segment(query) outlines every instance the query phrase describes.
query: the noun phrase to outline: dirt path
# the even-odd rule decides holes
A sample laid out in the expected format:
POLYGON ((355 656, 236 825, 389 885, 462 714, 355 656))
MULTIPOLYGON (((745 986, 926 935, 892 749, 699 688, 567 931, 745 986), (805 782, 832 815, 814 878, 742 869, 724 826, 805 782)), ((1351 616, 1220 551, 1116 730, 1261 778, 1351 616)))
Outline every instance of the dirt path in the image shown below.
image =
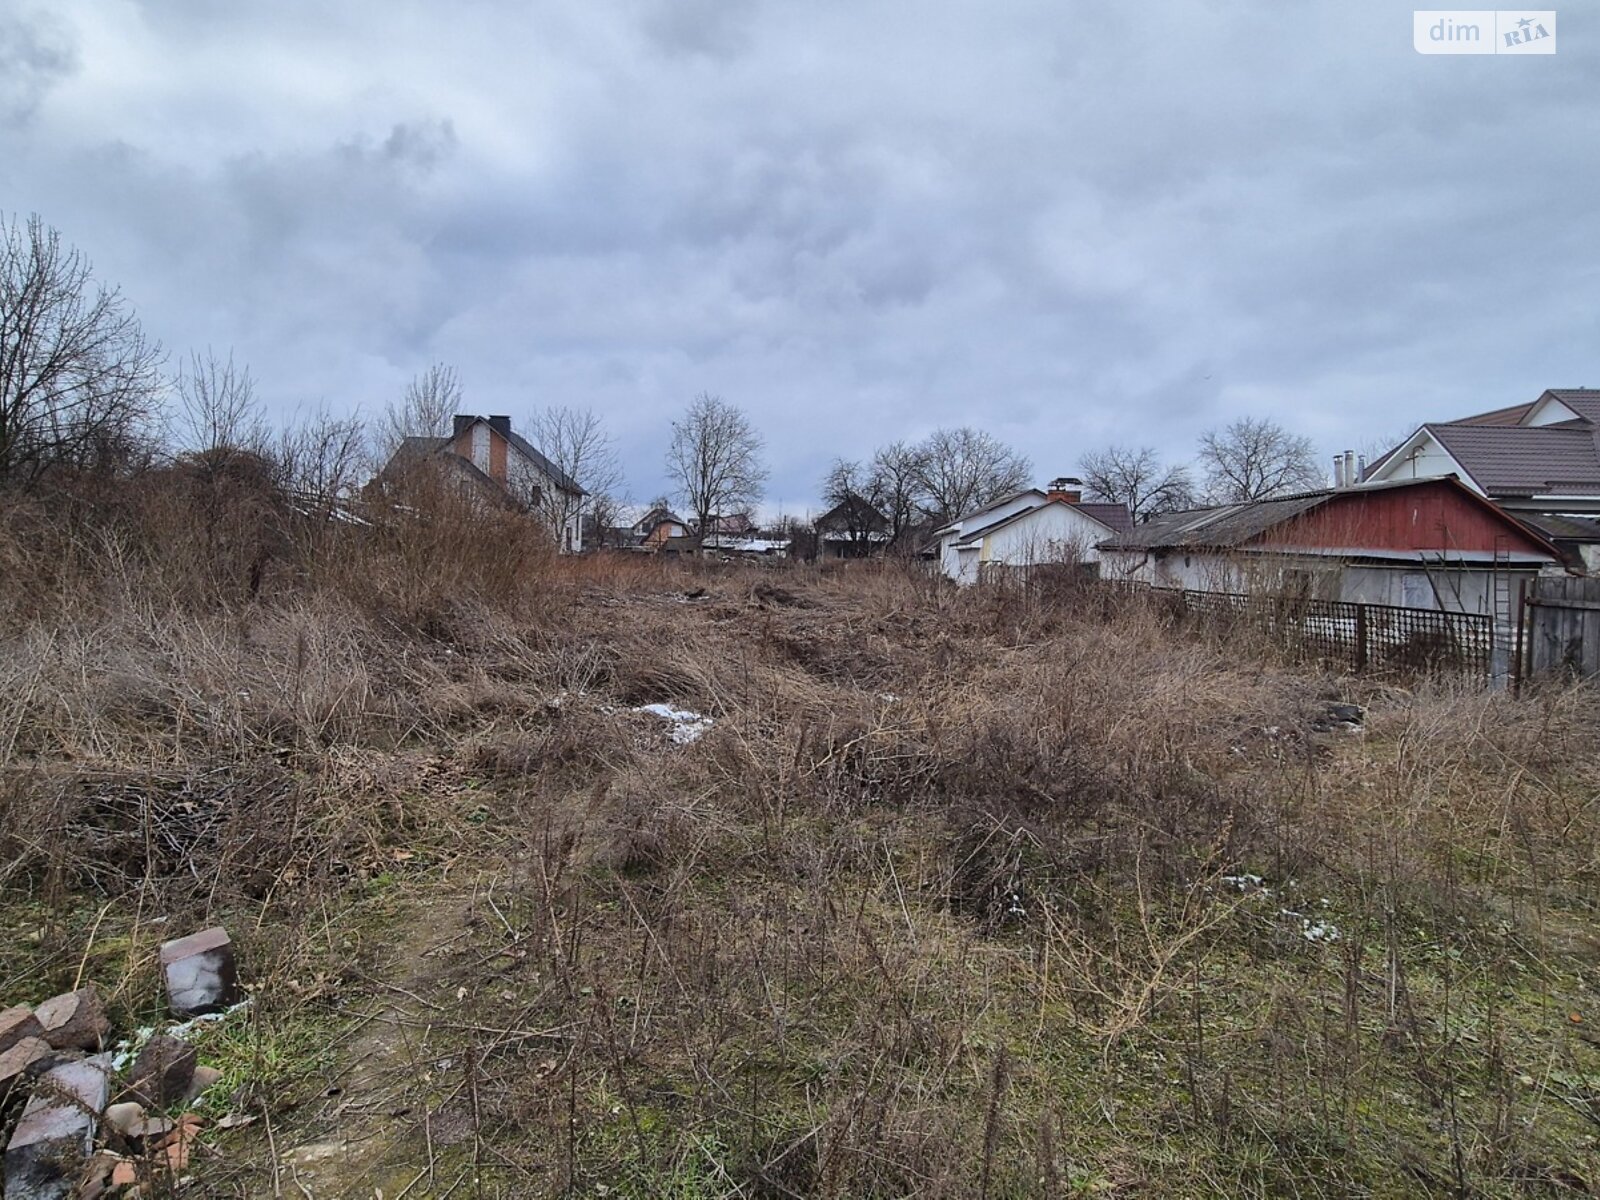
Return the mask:
POLYGON ((371 986, 370 1004, 338 1052, 339 1064, 317 1110, 301 1121, 291 1137, 277 1139, 277 1190, 288 1196, 389 1198, 440 1194, 440 1159, 472 1131, 466 1102, 451 1097, 453 1077, 459 1074, 459 1057, 450 1047, 450 1018, 456 999, 453 969, 472 948, 474 889, 423 883, 402 900, 394 923, 393 954, 371 986))

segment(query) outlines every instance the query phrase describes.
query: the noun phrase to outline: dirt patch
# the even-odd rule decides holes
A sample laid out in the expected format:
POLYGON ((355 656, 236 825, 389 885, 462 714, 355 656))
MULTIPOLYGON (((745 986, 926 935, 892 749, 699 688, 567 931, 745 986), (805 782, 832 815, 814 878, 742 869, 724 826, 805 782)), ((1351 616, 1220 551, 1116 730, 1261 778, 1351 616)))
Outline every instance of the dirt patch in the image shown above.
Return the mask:
MULTIPOLYGON (((474 919, 473 890, 449 886, 416 890, 400 904, 393 918, 393 954, 367 988, 370 1008, 356 1019, 316 1110, 301 1120, 286 1139, 281 1131, 276 1137, 280 1168, 288 1178, 316 1196, 371 1196, 375 1185, 392 1195, 427 1171, 430 1158, 417 1149, 455 1145, 462 1139, 447 1128, 429 1133, 439 1112, 451 1106, 438 1100, 439 1086, 454 1065, 449 1026, 458 1005, 451 977, 471 940, 474 919)), ((459 1125, 459 1112, 444 1119, 459 1125)))

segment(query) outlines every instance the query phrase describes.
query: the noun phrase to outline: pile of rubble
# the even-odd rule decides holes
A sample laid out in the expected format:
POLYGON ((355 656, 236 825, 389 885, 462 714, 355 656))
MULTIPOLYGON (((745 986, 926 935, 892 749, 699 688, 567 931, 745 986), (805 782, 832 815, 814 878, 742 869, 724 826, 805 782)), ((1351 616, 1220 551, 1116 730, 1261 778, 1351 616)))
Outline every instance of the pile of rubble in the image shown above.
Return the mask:
MULTIPOLYGON (((195 1048, 170 1033, 154 1032, 127 1064, 108 1049, 112 1028, 96 988, 91 984, 33 1007, 17 1006, 0 1010, 0 1122, 14 1122, 4 1154, 2 1192, 6 1200, 55 1200, 148 1194, 153 1179, 176 1180, 188 1164, 191 1147, 203 1125, 199 1115, 183 1111, 222 1075, 199 1062, 195 1048)), ((241 1001, 232 943, 223 928, 213 928, 162 945, 160 958, 172 1015, 187 1020, 224 1011, 241 1001)))

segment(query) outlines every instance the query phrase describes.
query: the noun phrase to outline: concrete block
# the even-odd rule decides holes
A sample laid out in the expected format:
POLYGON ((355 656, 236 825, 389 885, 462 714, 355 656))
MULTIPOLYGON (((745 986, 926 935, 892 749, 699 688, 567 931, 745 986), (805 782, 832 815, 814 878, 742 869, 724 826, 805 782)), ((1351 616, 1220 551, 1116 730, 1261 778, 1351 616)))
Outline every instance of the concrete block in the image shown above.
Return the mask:
POLYGON ((161 947, 161 959, 171 1012, 180 1017, 189 1017, 222 1010, 238 1002, 240 998, 233 947, 228 934, 219 926, 165 944, 161 947))

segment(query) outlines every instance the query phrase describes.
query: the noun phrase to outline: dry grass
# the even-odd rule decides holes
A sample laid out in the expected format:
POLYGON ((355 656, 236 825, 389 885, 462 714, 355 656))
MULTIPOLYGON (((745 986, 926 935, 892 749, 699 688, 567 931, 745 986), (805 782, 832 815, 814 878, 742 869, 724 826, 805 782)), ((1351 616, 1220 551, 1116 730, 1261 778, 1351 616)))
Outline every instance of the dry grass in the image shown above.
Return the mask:
POLYGON ((1174 634, 1154 612, 1074 595, 959 593, 897 568, 821 571, 693 570, 620 557, 555 562, 509 527, 446 513, 364 529, 303 529, 281 514, 264 534, 224 504, 214 529, 171 518, 184 493, 77 502, 71 522, 23 512, 0 540, 0 561, 30 585, 0 595, 0 825, 7 1001, 100 972, 129 1020, 154 1005, 142 967, 163 929, 217 915, 244 938, 259 1005, 230 1048, 239 1101, 266 1120, 226 1139, 206 1178, 216 1194, 358 1194, 562 1194, 627 1196, 1559 1195, 1591 1188, 1600 1080, 1595 1048, 1596 703, 1583 688, 1509 699, 1435 681, 1364 683, 1275 666, 1244 646, 1174 634), (639 704, 668 701, 715 718, 700 741, 678 746, 639 704), (1370 704, 1366 737, 1328 740, 1310 727, 1333 698, 1370 704), (351 1146, 315 1165, 290 1148, 337 1137, 351 1146))

